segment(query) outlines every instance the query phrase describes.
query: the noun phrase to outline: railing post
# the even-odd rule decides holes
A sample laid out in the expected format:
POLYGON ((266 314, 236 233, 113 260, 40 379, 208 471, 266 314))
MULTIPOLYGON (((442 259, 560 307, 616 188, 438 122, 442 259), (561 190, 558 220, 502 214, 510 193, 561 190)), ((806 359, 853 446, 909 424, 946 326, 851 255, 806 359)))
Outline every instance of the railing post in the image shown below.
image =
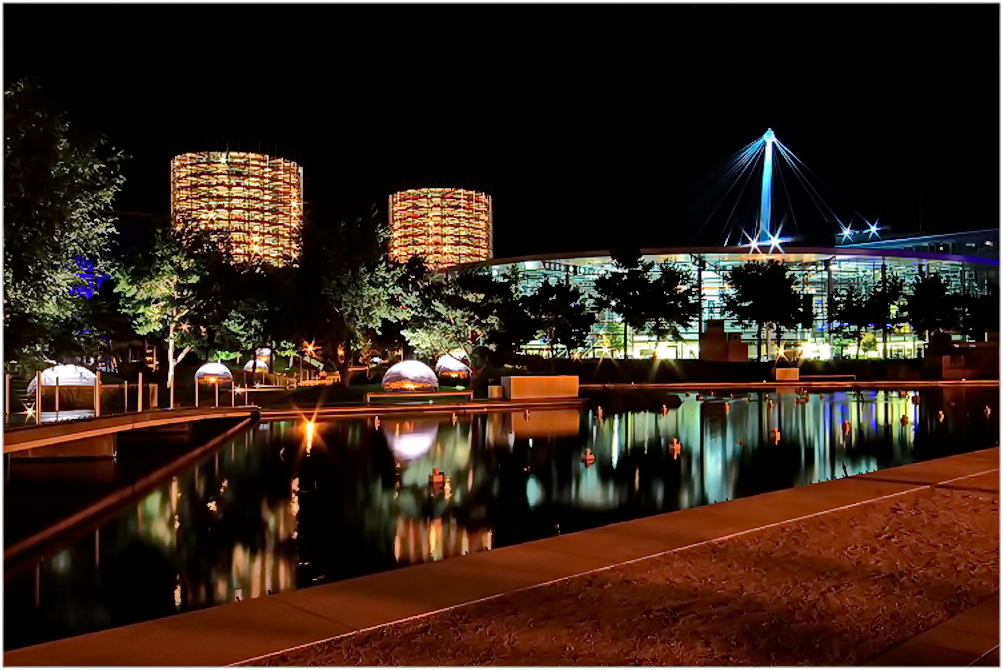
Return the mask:
POLYGON ((59 395, 60 387, 58 375, 55 380, 55 409, 56 417, 57 421, 60 409, 60 399, 59 395))
POLYGON ((199 406, 199 381, 197 377, 195 379, 195 407, 198 408, 199 406))
POLYGON ((5 374, 5 427, 9 420, 11 403, 10 399, 11 379, 11 374, 5 374))
POLYGON ((173 410, 175 407, 175 387, 176 375, 172 374, 169 381, 169 409, 173 410))
POLYGON ((35 417, 36 425, 41 424, 42 402, 43 395, 42 390, 42 375, 41 371, 36 371, 36 375, 35 410, 35 417))
POLYGON ((234 384, 231 380, 231 407, 235 406, 235 389, 234 384))
POLYGON ((138 382, 137 405, 137 412, 142 412, 144 407, 143 396, 143 373, 139 371, 138 376, 138 382))
POLYGON ((123 389, 124 406, 123 413, 128 413, 128 384, 127 380, 124 380, 123 389))
POLYGON ((101 371, 97 371, 95 376, 94 389, 94 411, 95 417, 100 417, 101 413, 101 371))
POLYGON ((219 407, 219 383, 218 379, 214 382, 215 394, 215 407, 219 407))

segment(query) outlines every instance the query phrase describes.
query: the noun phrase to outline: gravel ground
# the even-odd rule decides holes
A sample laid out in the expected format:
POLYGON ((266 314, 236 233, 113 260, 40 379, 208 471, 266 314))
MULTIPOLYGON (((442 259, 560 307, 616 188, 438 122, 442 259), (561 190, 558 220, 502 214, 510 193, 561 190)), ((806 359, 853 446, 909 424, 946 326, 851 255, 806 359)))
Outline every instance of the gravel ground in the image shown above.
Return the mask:
POLYGON ((999 499, 997 474, 984 476, 807 520, 522 592, 402 624, 393 625, 269 658, 266 665, 850 665, 862 663, 880 652, 959 613, 992 595, 999 587, 999 499))

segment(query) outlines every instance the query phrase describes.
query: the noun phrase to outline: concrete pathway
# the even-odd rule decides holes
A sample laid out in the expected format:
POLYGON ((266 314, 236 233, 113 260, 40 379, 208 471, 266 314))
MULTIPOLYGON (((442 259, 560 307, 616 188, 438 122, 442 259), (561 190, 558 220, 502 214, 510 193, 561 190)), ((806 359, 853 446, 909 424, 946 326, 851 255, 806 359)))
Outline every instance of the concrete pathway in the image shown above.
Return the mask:
POLYGON ((1000 641, 1000 602, 997 594, 973 608, 939 625, 896 646, 868 662, 867 666, 989 666, 1000 667, 999 645, 1000 641))
MULTIPOLYGON (((4 653, 5 665, 220 665, 254 661, 287 650, 480 601, 706 543, 720 541, 797 520, 920 491, 932 485, 946 486, 977 475, 999 471, 999 448, 888 469, 864 475, 700 507, 500 549, 180 615, 4 653)), ((996 491, 999 478, 992 478, 996 491)))

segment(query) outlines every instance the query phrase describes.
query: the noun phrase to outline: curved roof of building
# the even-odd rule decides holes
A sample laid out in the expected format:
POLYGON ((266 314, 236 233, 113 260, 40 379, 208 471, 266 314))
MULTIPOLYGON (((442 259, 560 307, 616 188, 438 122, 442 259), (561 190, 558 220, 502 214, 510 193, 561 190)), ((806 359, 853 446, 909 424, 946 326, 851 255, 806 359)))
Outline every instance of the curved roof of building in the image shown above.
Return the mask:
MULTIPOLYGON (((960 262, 998 267, 1000 261, 996 258, 906 250, 834 247, 787 247, 780 253, 751 253, 747 247, 665 247, 640 249, 640 253, 657 261, 686 261, 695 256, 703 256, 715 258, 737 257, 741 260, 781 260, 787 262, 814 262, 830 259, 896 258, 910 260, 922 260, 960 262)), ((553 253, 495 259, 453 266, 449 270, 494 266, 534 261, 577 261, 578 266, 608 262, 611 255, 610 249, 593 251, 553 253)))

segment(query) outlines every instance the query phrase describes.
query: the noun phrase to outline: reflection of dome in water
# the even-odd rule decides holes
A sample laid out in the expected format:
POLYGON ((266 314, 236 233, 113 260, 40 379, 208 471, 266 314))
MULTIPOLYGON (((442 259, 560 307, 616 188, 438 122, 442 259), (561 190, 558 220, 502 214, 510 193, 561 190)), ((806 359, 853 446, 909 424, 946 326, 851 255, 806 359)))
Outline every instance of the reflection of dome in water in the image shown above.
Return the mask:
POLYGON ((418 361, 408 360, 393 365, 385 374, 382 381, 382 390, 387 391, 438 391, 438 382, 435 372, 426 365, 418 361))
POLYGON ((462 362, 452 356, 447 354, 440 357, 435 367, 435 373, 444 377, 461 378, 469 377, 471 372, 470 368, 462 362))
MULTIPOLYGON (((55 385, 58 377, 59 386, 94 386, 96 374, 83 367, 76 365, 56 365, 42 371, 41 376, 43 387, 55 385)), ((34 394, 37 381, 33 378, 29 384, 27 390, 29 394, 34 394)))
POLYGON ((214 383, 218 381, 232 381, 232 375, 229 369, 223 364, 216 362, 210 362, 203 365, 196 371, 195 376, 197 380, 209 383, 214 383))
POLYGON ((431 450, 438 433, 438 421, 416 420, 386 420, 382 425, 382 430, 391 449, 397 458, 403 461, 409 461, 419 458, 431 450))

